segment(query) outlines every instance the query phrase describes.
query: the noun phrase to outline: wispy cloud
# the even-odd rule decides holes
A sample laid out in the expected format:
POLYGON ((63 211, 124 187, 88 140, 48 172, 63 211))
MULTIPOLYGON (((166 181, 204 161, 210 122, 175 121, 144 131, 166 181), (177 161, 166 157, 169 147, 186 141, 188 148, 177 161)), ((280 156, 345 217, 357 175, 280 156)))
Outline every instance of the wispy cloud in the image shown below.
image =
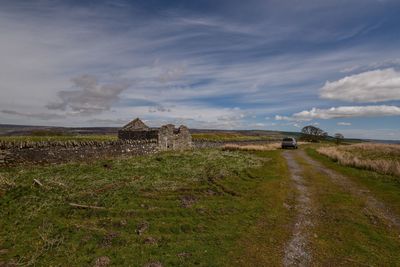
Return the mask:
POLYGON ((349 122, 338 122, 337 125, 340 126, 350 126, 353 124, 349 122))
POLYGON ((1 113, 11 115, 19 116, 37 119, 43 120, 56 119, 65 119, 66 117, 67 116, 58 114, 50 113, 34 113, 20 112, 13 110, 0 110, 1 113))
POLYGON ((277 115, 275 118, 276 120, 299 121, 309 121, 315 119, 323 119, 323 120, 339 118, 367 117, 395 116, 400 116, 400 107, 396 106, 378 105, 376 106, 344 106, 334 107, 327 109, 323 109, 313 108, 310 110, 306 110, 296 113, 291 116, 281 116, 277 115))
MULTIPOLYGON (((293 130, 298 119, 291 115, 303 110, 310 112, 310 107, 341 107, 348 100, 360 102, 390 101, 386 105, 399 106, 396 91, 398 69, 399 65, 393 56, 398 54, 400 41, 398 37, 398 17, 391 12, 400 6, 397 1, 355 0, 334 2, 304 0, 300 6, 287 1, 249 1, 245 6, 237 1, 203 1, 199 3, 184 1, 178 5, 161 1, 145 1, 139 4, 123 0, 114 3, 99 0, 95 6, 84 2, 42 1, 38 2, 12 1, 3 4, 0 13, 0 59, 0 105, 3 110, 15 111, 20 115, 1 113, 4 123, 42 123, 39 117, 31 114, 56 114, 65 118, 54 117, 47 120, 48 124, 73 125, 96 125, 113 124, 139 116, 153 124, 165 122, 183 122, 195 127, 220 128, 279 127, 293 130), (272 117, 280 113, 282 121, 274 125, 265 123, 265 117, 272 117), (344 72, 350 82, 344 82, 344 72), (378 68, 383 72, 375 75, 378 68), (342 20, 336 20, 339 13, 342 20), (359 9, 361 2, 365 8, 359 9)), ((336 127, 336 123, 325 119, 327 127, 336 127)))

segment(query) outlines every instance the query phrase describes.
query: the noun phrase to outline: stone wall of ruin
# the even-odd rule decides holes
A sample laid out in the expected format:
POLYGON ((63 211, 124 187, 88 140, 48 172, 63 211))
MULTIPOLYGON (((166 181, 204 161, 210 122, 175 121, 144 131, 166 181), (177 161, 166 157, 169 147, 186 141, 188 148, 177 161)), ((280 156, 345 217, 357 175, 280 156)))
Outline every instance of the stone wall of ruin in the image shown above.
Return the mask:
POLYGON ((118 138, 121 140, 148 140, 157 139, 158 137, 158 130, 137 131, 131 131, 122 130, 118 131, 118 138))
POLYGON ((75 161, 88 161, 96 159, 120 156, 132 156, 156 153, 158 150, 157 139, 151 139, 149 140, 129 140, 107 141, 76 141, 56 142, 52 141, 48 142, 0 142, 0 166, 11 166, 25 164, 46 164, 61 163, 75 161))
POLYGON ((192 146, 192 140, 191 135, 188 128, 184 126, 181 126, 177 129, 171 124, 163 126, 159 129, 158 143, 160 150, 179 150, 190 149, 192 146))

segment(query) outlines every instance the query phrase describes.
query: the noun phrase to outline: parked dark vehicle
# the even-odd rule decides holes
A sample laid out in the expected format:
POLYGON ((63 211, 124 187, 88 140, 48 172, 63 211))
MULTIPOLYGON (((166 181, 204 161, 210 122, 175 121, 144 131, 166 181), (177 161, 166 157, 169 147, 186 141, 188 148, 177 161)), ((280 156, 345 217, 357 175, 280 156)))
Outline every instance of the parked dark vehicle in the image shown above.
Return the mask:
POLYGON ((292 137, 287 137, 283 138, 281 147, 283 148, 281 149, 290 148, 290 147, 296 149, 298 148, 296 139, 292 137))

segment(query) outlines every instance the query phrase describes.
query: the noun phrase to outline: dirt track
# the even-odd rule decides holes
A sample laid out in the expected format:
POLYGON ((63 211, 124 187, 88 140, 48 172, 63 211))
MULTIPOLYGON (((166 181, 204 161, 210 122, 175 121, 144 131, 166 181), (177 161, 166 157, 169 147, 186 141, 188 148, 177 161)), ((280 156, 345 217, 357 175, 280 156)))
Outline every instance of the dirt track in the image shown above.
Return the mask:
POLYGON ((312 209, 310 192, 304 179, 301 175, 301 168, 298 163, 294 160, 292 151, 286 151, 282 154, 286 159, 290 170, 291 176, 298 194, 296 200, 297 203, 295 207, 297 213, 296 220, 293 229, 292 238, 286 246, 285 249, 285 255, 283 261, 284 266, 306 266, 310 265, 311 259, 311 253, 309 246, 310 229, 313 225, 311 220, 312 216, 312 209))
POLYGON ((307 155, 303 150, 296 152, 308 162, 314 169, 323 174, 329 177, 333 182, 342 187, 343 190, 348 192, 355 196, 360 198, 365 201, 366 207, 370 213, 382 219, 386 222, 389 227, 396 227, 400 232, 400 219, 396 216, 381 202, 372 196, 369 190, 355 183, 348 178, 342 175, 331 169, 327 168, 320 163, 314 160, 307 155))
POLYGON ((283 266, 308 266, 313 265, 312 256, 312 250, 310 247, 310 238, 312 234, 313 225, 319 223, 312 220, 317 220, 316 212, 313 208, 313 196, 311 193, 311 189, 307 184, 306 180, 302 173, 302 167, 294 158, 299 157, 311 167, 312 172, 316 172, 325 176, 344 191, 349 193, 365 203, 365 213, 377 217, 389 228, 393 228, 400 232, 400 218, 398 217, 385 206, 385 204, 375 198, 369 190, 351 180, 347 177, 335 171, 324 166, 311 158, 302 150, 283 151, 283 155, 287 161, 288 166, 291 174, 291 178, 298 194, 296 200, 295 210, 297 213, 292 231, 292 237, 285 247, 285 252, 283 262, 283 266))

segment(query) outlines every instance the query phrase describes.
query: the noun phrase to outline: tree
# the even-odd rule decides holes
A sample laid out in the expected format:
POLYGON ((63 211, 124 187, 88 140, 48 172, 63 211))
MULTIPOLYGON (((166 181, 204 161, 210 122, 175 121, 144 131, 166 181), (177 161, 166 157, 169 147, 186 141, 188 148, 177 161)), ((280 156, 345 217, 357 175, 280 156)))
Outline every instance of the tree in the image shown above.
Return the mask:
POLYGON ((340 144, 344 138, 343 134, 339 133, 335 133, 334 137, 337 144, 340 144))
POLYGON ((301 138, 306 141, 317 142, 318 142, 322 139, 326 138, 329 135, 321 129, 317 127, 310 125, 302 128, 302 134, 301 138))

